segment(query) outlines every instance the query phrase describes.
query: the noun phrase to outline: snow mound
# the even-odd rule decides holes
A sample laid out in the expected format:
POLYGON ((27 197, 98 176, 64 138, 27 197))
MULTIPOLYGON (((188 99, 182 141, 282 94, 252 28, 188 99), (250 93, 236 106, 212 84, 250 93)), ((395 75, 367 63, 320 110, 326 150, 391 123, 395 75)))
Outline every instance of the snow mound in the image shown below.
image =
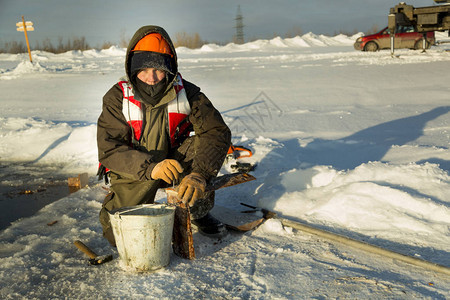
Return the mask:
POLYGON ((125 48, 121 48, 116 46, 111 46, 110 48, 101 50, 100 52, 105 55, 108 56, 117 56, 124 57, 126 53, 126 49, 125 48))
POLYGON ((54 163, 67 162, 63 168, 62 171, 83 173, 87 171, 93 173, 95 172, 98 165, 97 157, 96 138, 96 125, 88 125, 90 126, 85 126, 74 128, 70 134, 64 141, 62 138, 60 143, 56 145, 50 150, 46 156, 40 160, 44 163, 54 163))
POLYGON ((435 164, 428 163, 422 164, 415 163, 396 165, 379 162, 370 162, 359 166, 353 170, 339 171, 327 166, 316 166, 305 169, 293 169, 280 175, 280 183, 285 188, 280 197, 275 198, 273 194, 265 195, 260 201, 261 206, 274 210, 284 215, 303 219, 316 224, 336 224, 368 236, 399 241, 406 243, 411 242, 411 236, 416 236, 419 241, 421 236, 426 235, 431 247, 444 250, 445 246, 450 244, 450 238, 447 233, 450 225, 450 211, 448 197, 450 193, 450 175, 435 164), (425 220, 424 215, 430 216, 425 220))
POLYGON ((14 79, 20 76, 22 76, 28 74, 43 73, 47 73, 48 71, 45 67, 41 66, 39 62, 21 61, 15 68, 11 70, 6 70, 1 74, 0 75, 2 79, 14 79))
POLYGON ((288 227, 284 227, 281 221, 277 219, 267 219, 258 229, 258 234, 266 234, 281 235, 281 236, 285 235, 289 235, 293 233, 292 228, 288 227))
POLYGON ((323 40, 323 39, 316 35, 310 32, 302 36, 302 39, 310 45, 313 46, 321 46, 319 47, 327 46, 327 45, 323 40))
MULTIPOLYGON (((215 51, 221 47, 215 44, 205 44, 207 45, 203 45, 200 49, 200 51, 205 52, 211 52, 215 51)), ((177 51, 179 49, 178 47, 177 51)))
POLYGON ((87 58, 104 57, 109 57, 109 56, 113 57, 117 56, 124 57, 126 53, 126 49, 124 48, 120 48, 116 46, 111 46, 110 48, 106 49, 99 50, 93 49, 80 52, 76 53, 87 58))
POLYGON ((305 39, 302 38, 297 36, 298 37, 290 38, 285 39, 286 46, 287 45, 293 47, 310 47, 311 45, 306 42, 305 39))
POLYGON ((32 73, 41 73, 46 72, 46 69, 43 67, 37 62, 31 63, 33 62, 25 61, 25 62, 18 63, 20 64, 12 71, 12 74, 17 74, 17 75, 21 74, 32 73))
POLYGON ((66 122, 58 123, 31 118, 0 118, 0 136, 2 140, 0 147, 1 159, 8 161, 20 161, 25 162, 29 161, 37 163, 64 164, 62 171, 79 172, 95 172, 97 165, 96 132, 96 125, 82 126, 77 126, 73 127, 66 122), (17 142, 20 139, 21 143, 17 142), (39 142, 35 139, 38 138, 39 142))
POLYGON ((178 47, 176 52, 186 54, 212 52, 214 51, 219 52, 236 52, 260 50, 260 51, 284 48, 300 48, 317 47, 340 46, 345 46, 352 45, 358 36, 352 36, 350 37, 342 34, 332 37, 321 35, 316 35, 310 32, 302 36, 298 36, 291 38, 286 38, 276 37, 269 40, 265 39, 261 39, 242 44, 230 43, 224 46, 220 46, 215 44, 208 44, 203 46, 199 49, 190 49, 183 47, 178 47))

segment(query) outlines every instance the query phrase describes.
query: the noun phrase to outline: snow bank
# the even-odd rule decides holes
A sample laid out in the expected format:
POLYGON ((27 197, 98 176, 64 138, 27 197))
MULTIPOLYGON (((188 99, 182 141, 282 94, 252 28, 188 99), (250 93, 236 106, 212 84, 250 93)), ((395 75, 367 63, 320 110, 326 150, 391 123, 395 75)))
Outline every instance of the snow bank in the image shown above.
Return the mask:
POLYGON ((300 37, 299 35, 293 38, 284 38, 278 37, 268 40, 261 39, 240 45, 238 44, 230 43, 224 46, 220 46, 213 44, 204 45, 199 49, 190 49, 183 47, 177 48, 177 52, 182 54, 186 53, 187 54, 209 52, 238 52, 256 50, 273 50, 279 48, 304 48, 315 47, 338 46, 345 46, 352 45, 356 38, 343 35, 339 35, 334 37, 330 37, 322 35, 316 35, 312 33, 308 33, 300 37))
POLYGON ((119 57, 123 58, 124 57, 126 53, 126 49, 124 48, 120 48, 116 46, 111 46, 111 47, 107 49, 97 50, 93 49, 93 50, 82 51, 77 51, 77 54, 82 57, 90 58, 101 57, 119 57))
POLYGON ((21 76, 22 75, 32 73, 45 73, 49 71, 46 68, 41 66, 38 62, 22 61, 15 68, 11 70, 5 70, 4 72, 0 72, 0 74, 2 73, 6 73, 0 77, 2 79, 9 80, 14 79, 21 76))
POLYGON ((63 123, 59 124, 52 123, 47 121, 30 118, 1 118, 0 129, 0 135, 2 139, 1 150, 3 160, 21 160, 28 161, 38 159, 39 156, 53 145, 59 140, 70 134, 71 129, 68 125, 63 123))
POLYGON ((340 224, 340 226, 373 238, 393 240, 414 245, 420 240, 429 247, 444 250, 450 246, 450 236, 447 235, 450 224, 450 212, 448 195, 450 195, 450 176, 437 165, 431 164, 419 165, 415 164, 399 165, 394 166, 378 162, 374 162, 361 165, 351 171, 337 171, 331 167, 320 166, 304 169, 293 169, 281 175, 280 183, 284 187, 285 191, 281 196, 274 199, 268 191, 261 197, 260 205, 278 212, 286 216, 294 217, 314 223, 327 225, 340 224))
POLYGON ((59 123, 31 118, 0 118, 0 137, 2 141, 0 147, 1 159, 4 161, 14 161, 53 164, 61 164, 65 166, 60 171, 69 173, 80 172, 95 172, 97 165, 96 134, 96 126, 94 125, 79 127, 72 127, 67 123, 63 122, 59 123))

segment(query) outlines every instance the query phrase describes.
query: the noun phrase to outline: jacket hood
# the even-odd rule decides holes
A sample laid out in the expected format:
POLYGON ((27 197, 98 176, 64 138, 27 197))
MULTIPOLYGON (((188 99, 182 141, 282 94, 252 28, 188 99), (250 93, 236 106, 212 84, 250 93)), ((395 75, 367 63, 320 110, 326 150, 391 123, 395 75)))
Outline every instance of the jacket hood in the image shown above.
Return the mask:
POLYGON ((159 33, 166 41, 169 45, 173 54, 174 64, 175 68, 174 73, 176 74, 178 70, 177 59, 177 55, 172 41, 170 37, 166 31, 161 27, 154 25, 148 25, 140 28, 136 32, 133 36, 130 41, 126 52, 125 67, 127 77, 130 78, 131 76, 130 64, 131 64, 130 58, 130 54, 132 50, 141 39, 145 36, 151 33, 159 33))
POLYGON ((173 43, 170 37, 166 31, 161 27, 154 25, 148 25, 142 27, 138 29, 131 39, 127 48, 125 62, 125 67, 126 75, 128 80, 131 84, 137 95, 139 101, 140 96, 140 92, 136 93, 136 88, 135 84, 132 80, 131 75, 131 61, 130 56, 132 50, 141 39, 145 36, 152 33, 159 33, 166 41, 168 43, 173 54, 173 60, 174 72, 176 75, 178 71, 177 56, 173 43))

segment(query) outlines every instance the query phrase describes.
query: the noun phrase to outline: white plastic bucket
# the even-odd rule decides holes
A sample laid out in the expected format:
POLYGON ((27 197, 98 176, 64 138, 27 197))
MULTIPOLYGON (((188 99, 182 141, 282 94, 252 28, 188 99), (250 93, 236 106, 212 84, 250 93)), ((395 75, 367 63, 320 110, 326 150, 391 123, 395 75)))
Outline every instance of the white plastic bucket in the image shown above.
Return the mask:
POLYGON ((175 208, 164 204, 144 204, 139 206, 125 207, 111 211, 109 215, 117 247, 122 265, 126 269, 132 268, 137 271, 151 271, 156 270, 168 265, 170 261, 171 246, 174 217, 175 208))

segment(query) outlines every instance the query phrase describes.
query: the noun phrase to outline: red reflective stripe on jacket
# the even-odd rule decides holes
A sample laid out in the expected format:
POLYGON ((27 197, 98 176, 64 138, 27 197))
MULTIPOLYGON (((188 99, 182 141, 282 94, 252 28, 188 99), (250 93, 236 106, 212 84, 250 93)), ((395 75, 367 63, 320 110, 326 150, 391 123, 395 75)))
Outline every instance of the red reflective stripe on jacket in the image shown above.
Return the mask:
POLYGON ((185 118, 189 116, 191 109, 190 105, 187 99, 187 95, 182 83, 182 79, 179 73, 176 80, 174 83, 174 87, 177 94, 177 97, 168 103, 167 107, 169 123, 169 130, 171 143, 172 147, 178 146, 177 141, 179 137, 178 134, 182 133, 188 136, 189 132, 185 130, 189 127, 190 123, 188 120, 182 124, 181 123, 185 118))
MULTIPOLYGON (((178 146, 177 143, 177 128, 184 119, 189 115, 191 110, 184 87, 182 83, 182 78, 178 73, 174 86, 176 93, 176 97, 168 103, 166 109, 168 114, 169 128, 169 132, 171 144, 172 147, 178 146)), ((139 141, 142 133, 143 121, 143 114, 141 102, 134 99, 134 95, 130 84, 126 81, 121 81, 119 84, 123 92, 123 104, 122 111, 128 124, 133 128, 134 138, 139 141)), ((189 122, 185 122, 179 127, 179 132, 184 132, 188 128, 190 124, 189 122)), ((189 135, 189 132, 185 132, 186 135, 189 135)))
POLYGON ((134 95, 131 86, 127 81, 121 81, 117 84, 119 84, 122 90, 123 94, 123 102, 122 111, 129 126, 133 127, 134 139, 139 140, 141 136, 143 121, 143 115, 142 106, 141 102, 134 99, 134 95))

